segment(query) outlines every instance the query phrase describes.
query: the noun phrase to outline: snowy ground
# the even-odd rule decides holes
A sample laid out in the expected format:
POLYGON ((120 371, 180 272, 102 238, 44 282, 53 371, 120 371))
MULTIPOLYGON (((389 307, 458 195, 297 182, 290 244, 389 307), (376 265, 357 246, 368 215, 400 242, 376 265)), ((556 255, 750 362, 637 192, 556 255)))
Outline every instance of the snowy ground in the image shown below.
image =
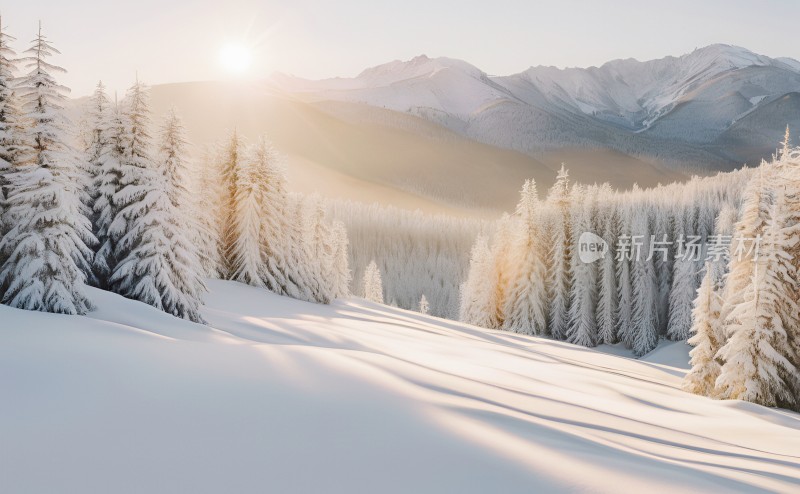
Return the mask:
POLYGON ((685 345, 662 345, 646 362, 551 341, 479 329, 352 299, 326 307, 294 301, 234 283, 213 281, 205 314, 213 329, 173 319, 146 306, 95 289, 91 293, 100 309, 85 318, 0 309, 0 493, 202 493, 206 492, 343 493, 497 493, 573 491, 612 492, 796 492, 800 479, 800 415, 739 402, 717 402, 678 390, 683 370, 662 362, 686 364, 685 345))

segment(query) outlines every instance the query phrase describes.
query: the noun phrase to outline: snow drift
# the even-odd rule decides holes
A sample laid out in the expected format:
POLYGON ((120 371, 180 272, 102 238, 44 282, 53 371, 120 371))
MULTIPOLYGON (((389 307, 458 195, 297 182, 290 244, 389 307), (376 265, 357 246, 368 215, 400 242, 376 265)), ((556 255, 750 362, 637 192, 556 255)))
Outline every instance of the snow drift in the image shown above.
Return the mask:
POLYGON ((93 289, 90 294, 99 308, 87 317, 46 314, 0 306, 0 475, 4 492, 481 492, 626 491, 651 489, 660 492, 765 491, 790 492, 800 481, 800 415, 735 401, 715 401, 682 392, 679 388, 688 361, 684 343, 664 345, 643 362, 549 340, 485 330, 353 299, 322 306, 293 300, 232 282, 211 281, 203 314, 210 327, 175 319, 146 305, 93 289))

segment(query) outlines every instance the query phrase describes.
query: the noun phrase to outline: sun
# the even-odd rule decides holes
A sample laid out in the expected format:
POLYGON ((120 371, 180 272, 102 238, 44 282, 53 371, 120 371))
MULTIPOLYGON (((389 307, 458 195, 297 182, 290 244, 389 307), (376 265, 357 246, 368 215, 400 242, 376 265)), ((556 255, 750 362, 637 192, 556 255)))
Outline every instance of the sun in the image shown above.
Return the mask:
POLYGON ((245 73, 250 67, 252 63, 252 51, 246 46, 239 43, 229 43, 222 46, 219 52, 219 62, 222 68, 232 74, 240 75, 245 73))

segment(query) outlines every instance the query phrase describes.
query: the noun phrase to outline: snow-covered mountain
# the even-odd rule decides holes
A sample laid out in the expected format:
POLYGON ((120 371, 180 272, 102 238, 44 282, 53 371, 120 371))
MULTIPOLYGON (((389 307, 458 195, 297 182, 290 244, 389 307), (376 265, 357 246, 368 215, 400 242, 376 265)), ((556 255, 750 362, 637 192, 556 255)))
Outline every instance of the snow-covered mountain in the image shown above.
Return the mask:
POLYGON ((354 78, 311 81, 278 74, 271 81, 282 89, 312 102, 333 101, 360 103, 421 116, 475 140, 535 155, 567 148, 608 149, 669 164, 686 165, 709 169, 724 169, 768 155, 775 147, 786 125, 800 124, 800 115, 769 114, 774 102, 800 90, 800 62, 787 58, 770 58, 739 47, 717 44, 680 56, 642 62, 633 59, 615 60, 598 67, 563 69, 539 66, 511 76, 492 76, 461 60, 420 56, 408 61, 395 61, 368 69, 354 78), (758 140, 739 147, 728 131, 751 113, 761 113, 759 121, 767 123, 758 140))

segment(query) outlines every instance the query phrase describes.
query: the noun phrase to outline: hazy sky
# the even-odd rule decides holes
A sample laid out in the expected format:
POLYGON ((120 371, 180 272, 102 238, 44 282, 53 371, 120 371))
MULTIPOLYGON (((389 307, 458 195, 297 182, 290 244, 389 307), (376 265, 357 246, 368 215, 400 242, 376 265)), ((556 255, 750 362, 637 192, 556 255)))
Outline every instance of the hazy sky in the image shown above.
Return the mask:
POLYGON ((125 89, 133 79, 136 71, 149 84, 230 77, 219 67, 219 50, 227 42, 241 42, 253 47, 254 61, 248 77, 263 77, 277 70, 309 78, 355 75, 366 67, 423 54, 465 59, 491 74, 512 74, 534 65, 579 66, 599 65, 611 59, 632 57, 642 60, 686 53, 697 47, 719 42, 739 45, 766 55, 800 57, 800 43, 797 36, 800 0, 674 0, 667 2, 624 0, 480 0, 407 0, 387 3, 376 0, 138 0, 134 2, 99 0, 15 0, 2 6, 2 22, 17 39, 16 51, 27 48, 41 18, 45 32, 63 54, 53 61, 69 70, 61 79, 73 89, 73 96, 86 95, 101 77, 111 89, 125 89))

